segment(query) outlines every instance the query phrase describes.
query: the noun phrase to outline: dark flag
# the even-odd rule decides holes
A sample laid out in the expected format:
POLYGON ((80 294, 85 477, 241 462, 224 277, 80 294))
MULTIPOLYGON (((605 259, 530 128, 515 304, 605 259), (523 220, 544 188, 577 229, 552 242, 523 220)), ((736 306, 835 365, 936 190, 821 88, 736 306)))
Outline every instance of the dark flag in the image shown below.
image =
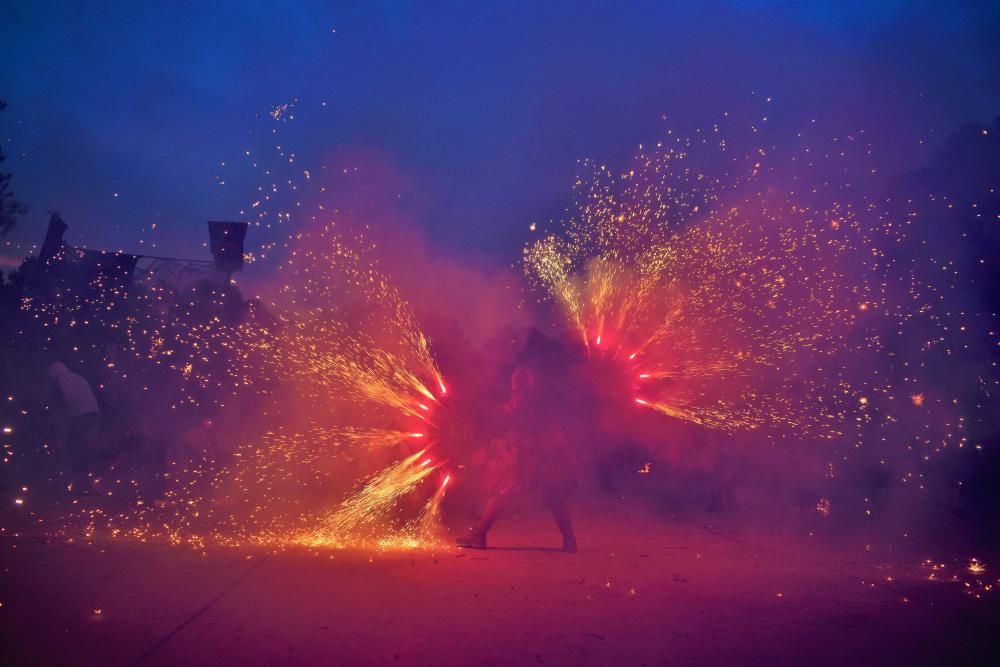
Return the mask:
POLYGON ((47 264, 63 250, 65 243, 63 237, 69 226, 62 219, 58 212, 52 212, 43 243, 39 254, 39 258, 43 264, 47 264))

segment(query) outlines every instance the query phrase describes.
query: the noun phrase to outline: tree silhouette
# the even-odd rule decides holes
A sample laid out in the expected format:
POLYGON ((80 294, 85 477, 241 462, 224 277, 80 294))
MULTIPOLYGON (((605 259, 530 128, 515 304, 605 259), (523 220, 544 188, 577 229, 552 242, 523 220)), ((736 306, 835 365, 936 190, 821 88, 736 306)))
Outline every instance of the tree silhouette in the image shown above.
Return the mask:
MULTIPOLYGON (((4 235, 12 229, 18 217, 26 213, 27 207, 17 200, 10 188, 11 174, 0 172, 0 236, 4 235)), ((7 158, 0 146, 0 164, 7 158)), ((0 100, 0 112, 6 108, 6 103, 0 100)))

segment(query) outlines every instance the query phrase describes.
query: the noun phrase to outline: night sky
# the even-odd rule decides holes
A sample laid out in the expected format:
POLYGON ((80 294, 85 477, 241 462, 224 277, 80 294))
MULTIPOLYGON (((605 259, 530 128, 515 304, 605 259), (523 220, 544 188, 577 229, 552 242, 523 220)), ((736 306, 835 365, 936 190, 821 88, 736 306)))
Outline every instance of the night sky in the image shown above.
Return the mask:
POLYGON ((206 258, 204 219, 239 219, 256 178, 248 171, 244 151, 268 149, 272 107, 297 99, 291 141, 299 170, 358 166, 354 179, 326 181, 331 202, 368 182, 394 194, 399 215, 425 234, 430 246, 502 268, 518 258, 529 221, 551 218, 564 209, 579 157, 619 162, 663 128, 662 116, 690 126, 768 94, 790 126, 816 118, 833 132, 863 127, 875 132, 891 160, 888 173, 918 166, 932 146, 963 121, 989 122, 1000 110, 1000 3, 881 1, 877 2, 507 3, 134 3, 8 2, 0 3, 0 97, 10 105, 0 116, 0 129, 16 193, 32 209, 0 247, 0 263, 9 269, 40 242, 50 210, 59 209, 71 226, 68 238, 73 244, 206 258))

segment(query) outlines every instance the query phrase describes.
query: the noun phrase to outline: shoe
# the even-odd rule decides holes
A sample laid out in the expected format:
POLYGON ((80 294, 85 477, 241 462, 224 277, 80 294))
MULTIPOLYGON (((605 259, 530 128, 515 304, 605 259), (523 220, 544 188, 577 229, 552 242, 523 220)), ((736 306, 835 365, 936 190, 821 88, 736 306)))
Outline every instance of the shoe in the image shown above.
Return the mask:
POLYGON ((463 548, 486 549, 487 547, 485 535, 480 535, 475 533, 471 533, 467 536, 456 539, 456 543, 459 547, 463 548))
POLYGON ((562 551, 568 553, 577 553, 577 543, 575 537, 570 537, 568 538, 564 538, 562 551))

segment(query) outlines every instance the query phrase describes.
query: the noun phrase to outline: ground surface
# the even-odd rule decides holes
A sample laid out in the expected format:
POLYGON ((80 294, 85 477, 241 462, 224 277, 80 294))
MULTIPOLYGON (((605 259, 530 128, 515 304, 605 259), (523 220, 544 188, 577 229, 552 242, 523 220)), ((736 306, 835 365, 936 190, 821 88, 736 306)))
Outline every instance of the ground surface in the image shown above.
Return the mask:
POLYGON ((442 550, 436 553, 250 552, 211 549, 205 554, 165 546, 122 543, 53 544, 24 536, 4 538, 0 652, 4 665, 330 665, 401 664, 468 665, 967 664, 984 661, 998 643, 1000 592, 985 589, 998 581, 995 568, 976 576, 953 554, 885 542, 868 545, 866 535, 822 525, 810 535, 812 520, 790 529, 737 514, 680 513, 655 515, 638 505, 607 498, 582 500, 576 506, 581 553, 571 555, 537 548, 558 544, 557 534, 543 513, 500 523, 490 538, 499 548, 484 551, 442 550), (922 557, 933 557, 945 566, 934 573, 922 557))

